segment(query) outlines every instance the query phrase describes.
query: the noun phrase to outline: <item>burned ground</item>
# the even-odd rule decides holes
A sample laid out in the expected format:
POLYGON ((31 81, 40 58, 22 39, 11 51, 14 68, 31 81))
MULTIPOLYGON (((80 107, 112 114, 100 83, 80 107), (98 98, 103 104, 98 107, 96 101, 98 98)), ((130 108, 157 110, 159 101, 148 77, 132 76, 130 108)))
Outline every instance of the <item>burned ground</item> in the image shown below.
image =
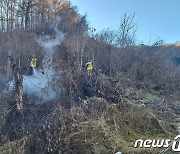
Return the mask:
POLYGON ((120 151, 124 153, 135 153, 139 154, 148 153, 157 153, 164 149, 159 148, 157 149, 133 148, 134 144, 137 139, 164 139, 173 138, 179 133, 178 129, 180 121, 180 97, 179 66, 177 65, 180 48, 176 45, 166 46, 157 42, 151 46, 141 45, 135 45, 132 38, 127 38, 115 44, 114 38, 121 37, 108 30, 104 31, 99 34, 94 34, 95 29, 89 28, 85 16, 81 16, 77 14, 78 18, 72 21, 69 17, 70 12, 77 11, 73 7, 62 10, 50 15, 44 12, 44 21, 39 17, 36 22, 29 21, 30 27, 15 28, 9 31, 4 29, 0 34, 0 55, 2 59, 0 62, 0 154, 46 154, 50 153, 57 154, 68 154, 72 153, 76 154, 108 154, 120 151), (38 58, 37 67, 29 73, 29 68, 30 60, 34 54, 38 58), (86 68, 86 64, 88 60, 92 60, 94 69, 92 75, 88 75, 86 68), (28 78, 33 78, 32 82, 28 82, 28 90, 23 84, 28 78), (18 102, 23 104, 23 108, 18 108, 18 102), (33 28, 34 22, 40 23, 33 28), (44 84, 37 84, 42 80, 44 84), (25 93, 25 88, 29 93, 25 93), (17 96, 22 97, 20 100, 17 96))

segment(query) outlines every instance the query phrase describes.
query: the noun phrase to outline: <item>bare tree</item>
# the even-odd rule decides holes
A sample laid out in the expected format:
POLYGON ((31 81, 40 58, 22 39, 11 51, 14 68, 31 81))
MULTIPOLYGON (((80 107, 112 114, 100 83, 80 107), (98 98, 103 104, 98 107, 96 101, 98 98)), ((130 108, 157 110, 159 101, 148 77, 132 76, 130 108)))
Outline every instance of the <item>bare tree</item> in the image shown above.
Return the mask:
POLYGON ((108 51, 109 63, 109 73, 111 76, 112 70, 112 47, 114 44, 114 47, 117 40, 117 34, 116 32, 109 29, 109 28, 105 30, 104 30, 98 34, 98 38, 102 41, 107 44, 108 51))
MULTIPOLYGON (((68 9, 71 7, 69 2, 68 1, 60 0, 1 0, 0 3, 0 21, 1 21, 0 25, 1 29, 5 32, 10 30, 14 30, 15 28, 19 28, 27 30, 35 28, 39 25, 44 25, 42 24, 52 21, 50 20, 54 18, 55 13, 64 9, 68 9)), ((70 14, 71 18, 75 21, 74 19, 78 16, 77 15, 73 10, 70 14)))
POLYGON ((134 20, 135 14, 134 14, 131 16, 127 16, 127 14, 124 14, 124 17, 121 18, 119 30, 119 36, 117 44, 121 47, 124 47, 129 45, 133 45, 135 42, 135 35, 137 30, 137 26, 135 22, 134 24, 134 20))

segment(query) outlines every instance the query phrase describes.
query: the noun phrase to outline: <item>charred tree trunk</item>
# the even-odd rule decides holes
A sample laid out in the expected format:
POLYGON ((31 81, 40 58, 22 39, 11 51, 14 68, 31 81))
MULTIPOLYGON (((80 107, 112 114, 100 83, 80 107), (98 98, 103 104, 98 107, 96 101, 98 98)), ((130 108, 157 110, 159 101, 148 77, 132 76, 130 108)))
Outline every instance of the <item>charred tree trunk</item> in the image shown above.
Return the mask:
POLYGON ((111 52, 111 45, 109 43, 108 47, 109 51, 109 74, 111 77, 112 73, 112 65, 111 52))
POLYGON ((18 62, 19 63, 18 67, 13 61, 14 61, 12 58, 11 65, 13 73, 15 86, 15 90, 14 92, 16 104, 18 112, 21 114, 23 113, 23 75, 20 70, 21 70, 20 67, 20 56, 18 62))
POLYGON ((8 52, 8 58, 7 62, 6 71, 7 80, 9 80, 12 75, 11 62, 11 55, 12 51, 10 49, 8 52))
POLYGON ((15 96, 17 109, 22 115, 23 105, 23 75, 19 73, 16 73, 15 76, 15 96))

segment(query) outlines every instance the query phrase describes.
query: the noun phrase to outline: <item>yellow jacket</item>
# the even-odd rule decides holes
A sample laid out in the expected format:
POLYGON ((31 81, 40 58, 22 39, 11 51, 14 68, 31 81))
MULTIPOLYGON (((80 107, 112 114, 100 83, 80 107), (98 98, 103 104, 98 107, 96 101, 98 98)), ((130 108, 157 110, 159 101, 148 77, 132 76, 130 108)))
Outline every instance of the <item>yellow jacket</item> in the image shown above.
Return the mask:
POLYGON ((92 71, 93 69, 93 63, 94 62, 90 61, 86 63, 87 69, 88 71, 92 71))
POLYGON ((30 65, 32 68, 36 68, 37 66, 37 58, 35 57, 33 57, 31 61, 30 65))

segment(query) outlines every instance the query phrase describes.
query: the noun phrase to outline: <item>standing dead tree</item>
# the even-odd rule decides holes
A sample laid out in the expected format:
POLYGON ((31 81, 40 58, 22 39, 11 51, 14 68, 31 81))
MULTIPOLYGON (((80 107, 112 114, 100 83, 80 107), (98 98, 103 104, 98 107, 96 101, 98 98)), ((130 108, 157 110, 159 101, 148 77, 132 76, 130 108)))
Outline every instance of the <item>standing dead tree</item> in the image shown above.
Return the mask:
POLYGON ((21 114, 22 114, 23 106, 23 74, 21 72, 21 61, 20 56, 19 54, 18 65, 17 64, 17 63, 11 56, 10 54, 8 60, 9 61, 8 64, 10 64, 10 68, 12 72, 14 83, 14 92, 15 98, 17 109, 20 113, 21 114))
POLYGON ((121 18, 119 30, 119 37, 117 42, 118 46, 123 47, 127 46, 132 45, 135 43, 135 35, 137 30, 137 26, 135 22, 134 24, 134 20, 135 14, 131 15, 133 16, 128 16, 125 14, 124 13, 124 17, 121 18))
POLYGON ((113 64, 112 57, 112 53, 113 49, 112 51, 112 46, 115 45, 116 39, 117 39, 117 35, 116 35, 115 31, 113 31, 109 30, 109 28, 105 30, 104 30, 101 32, 100 32, 99 36, 98 36, 100 40, 107 44, 107 46, 108 54, 107 54, 109 58, 109 63, 108 61, 109 67, 109 73, 111 76, 112 72, 112 62, 113 64))
POLYGON ((23 76, 20 72, 16 72, 15 77, 15 97, 16 101, 17 109, 22 115, 23 103, 23 76))

